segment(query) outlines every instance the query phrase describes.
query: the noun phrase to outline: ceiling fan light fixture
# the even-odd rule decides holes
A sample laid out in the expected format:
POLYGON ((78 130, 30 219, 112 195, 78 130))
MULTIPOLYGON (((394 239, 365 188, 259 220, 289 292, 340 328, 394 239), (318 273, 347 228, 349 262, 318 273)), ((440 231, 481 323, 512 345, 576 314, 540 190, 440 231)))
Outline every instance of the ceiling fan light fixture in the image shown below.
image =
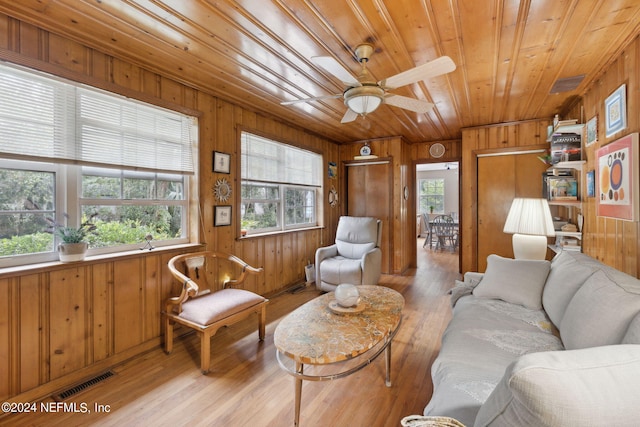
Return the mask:
POLYGON ((344 94, 345 104, 354 112, 361 115, 365 115, 374 111, 378 108, 383 101, 384 97, 384 90, 376 85, 365 85, 349 88, 344 94))

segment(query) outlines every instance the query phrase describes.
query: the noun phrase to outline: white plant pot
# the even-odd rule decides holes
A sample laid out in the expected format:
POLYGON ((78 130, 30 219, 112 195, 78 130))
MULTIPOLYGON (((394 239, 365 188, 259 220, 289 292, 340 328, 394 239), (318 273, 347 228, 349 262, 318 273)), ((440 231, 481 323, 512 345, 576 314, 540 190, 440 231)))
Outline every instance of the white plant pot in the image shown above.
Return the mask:
POLYGON ((59 261, 64 262, 70 262, 81 261, 85 258, 88 247, 88 243, 84 242, 79 243, 60 243, 58 246, 59 261))

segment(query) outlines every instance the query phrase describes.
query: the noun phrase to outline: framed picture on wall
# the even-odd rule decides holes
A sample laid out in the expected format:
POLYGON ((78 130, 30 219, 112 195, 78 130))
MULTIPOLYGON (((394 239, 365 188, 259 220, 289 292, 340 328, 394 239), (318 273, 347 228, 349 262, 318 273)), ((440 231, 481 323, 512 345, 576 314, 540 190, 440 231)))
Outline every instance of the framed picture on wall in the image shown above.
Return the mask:
POLYGON ((595 170, 591 170, 586 172, 586 183, 587 197, 595 197, 595 170))
POLYGON ((589 120, 586 125, 586 146, 589 146, 596 142, 598 138, 597 135, 597 116, 595 116, 589 120))
POLYGON ((597 198, 597 215, 624 220, 634 221, 638 220, 638 189, 640 185, 638 166, 638 133, 633 133, 617 140, 597 150, 596 160, 597 198))
POLYGON ((214 206, 214 226, 227 226, 231 225, 231 214, 232 206, 214 206))
POLYGON ((605 102, 605 133, 608 138, 620 130, 625 129, 627 125, 626 110, 626 85, 624 83, 606 99, 605 102))
POLYGON ((229 174, 230 172, 230 154, 214 151, 213 154, 213 172, 229 174))

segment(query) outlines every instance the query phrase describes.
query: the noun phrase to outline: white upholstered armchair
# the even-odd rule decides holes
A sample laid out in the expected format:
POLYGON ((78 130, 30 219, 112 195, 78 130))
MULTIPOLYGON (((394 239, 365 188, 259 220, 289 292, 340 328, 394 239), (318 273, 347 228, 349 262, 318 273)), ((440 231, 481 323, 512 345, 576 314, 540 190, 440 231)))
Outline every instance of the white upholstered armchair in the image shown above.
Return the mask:
POLYGON ((377 285, 381 275, 381 262, 382 256, 380 247, 382 224, 377 218, 341 216, 337 228, 335 245, 319 248, 316 252, 315 262, 316 270, 316 287, 321 290, 332 291, 340 284, 346 283, 358 285, 377 285))

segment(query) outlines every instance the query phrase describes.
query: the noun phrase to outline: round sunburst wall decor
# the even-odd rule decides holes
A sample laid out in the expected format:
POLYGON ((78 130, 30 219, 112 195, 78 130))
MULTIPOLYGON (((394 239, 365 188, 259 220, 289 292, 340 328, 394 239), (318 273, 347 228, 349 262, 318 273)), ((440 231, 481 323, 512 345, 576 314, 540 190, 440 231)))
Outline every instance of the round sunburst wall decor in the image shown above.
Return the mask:
POLYGON ((218 201, 223 202, 228 201, 231 195, 232 191, 231 187, 229 183, 226 179, 227 178, 217 179, 213 189, 214 195, 218 201))

